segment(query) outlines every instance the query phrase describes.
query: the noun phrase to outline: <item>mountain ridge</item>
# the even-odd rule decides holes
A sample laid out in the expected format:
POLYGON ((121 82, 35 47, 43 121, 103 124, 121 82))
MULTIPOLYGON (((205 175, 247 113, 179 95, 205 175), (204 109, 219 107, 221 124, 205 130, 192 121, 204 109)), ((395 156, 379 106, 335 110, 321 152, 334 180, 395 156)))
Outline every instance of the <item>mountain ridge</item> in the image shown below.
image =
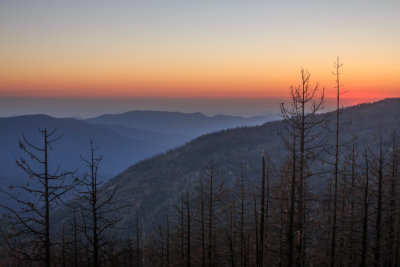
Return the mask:
MULTIPOLYGON (((19 149, 18 141, 22 138, 21 132, 32 142, 40 146, 43 141, 38 130, 43 128, 52 129, 58 129, 57 134, 64 136, 54 144, 50 155, 51 167, 60 164, 63 169, 74 170, 84 171, 85 167, 79 156, 87 157, 89 149, 89 140, 93 140, 99 148, 98 152, 104 157, 101 167, 101 180, 106 181, 124 170, 133 163, 164 152, 190 141, 191 135, 159 132, 140 128, 133 128, 127 125, 111 124, 88 123, 87 121, 73 118, 57 118, 44 114, 34 114, 0 118, 0 189, 6 191, 9 185, 25 183, 28 176, 16 165, 15 160, 25 156, 19 149)), ((191 125, 197 121, 191 117, 191 125)), ((194 132, 199 135, 199 128, 194 132)), ((200 117, 205 118, 202 114, 198 113, 200 117)), ((153 114, 161 114, 164 112, 157 112, 153 114)))
MULTIPOLYGON (((284 158, 287 154, 282 144, 279 132, 283 130, 282 121, 278 120, 258 126, 224 130, 214 133, 203 135, 180 147, 149 159, 143 160, 131 166, 105 184, 104 189, 109 190, 117 186, 121 189, 116 198, 116 202, 129 203, 142 212, 144 224, 151 225, 162 219, 164 210, 168 207, 174 206, 181 192, 194 190, 199 175, 211 159, 215 159, 215 164, 221 167, 230 178, 222 180, 226 184, 234 183, 232 179, 239 171, 241 163, 245 167, 249 181, 253 186, 257 185, 261 153, 265 149, 267 153, 273 157, 273 164, 279 165, 277 158, 284 158)), ((356 132, 359 140, 371 140, 381 125, 386 129, 395 128, 398 132, 400 128, 400 98, 358 105, 341 110, 342 114, 342 128, 341 141, 344 143, 351 140, 356 132)), ((128 212, 122 223, 126 226, 133 224, 133 219, 128 212)), ((330 116, 336 113, 331 111, 317 116, 330 116)), ((334 137, 333 132, 328 132, 328 138, 332 141, 334 137)))
POLYGON ((141 129, 166 133, 180 134, 192 137, 196 137, 200 135, 224 129, 232 128, 249 125, 259 125, 267 121, 271 120, 272 116, 261 116, 245 117, 217 114, 219 115, 209 116, 199 112, 191 113, 160 111, 148 111, 134 110, 118 114, 106 114, 96 117, 87 119, 86 121, 91 123, 110 124, 118 124, 141 129))

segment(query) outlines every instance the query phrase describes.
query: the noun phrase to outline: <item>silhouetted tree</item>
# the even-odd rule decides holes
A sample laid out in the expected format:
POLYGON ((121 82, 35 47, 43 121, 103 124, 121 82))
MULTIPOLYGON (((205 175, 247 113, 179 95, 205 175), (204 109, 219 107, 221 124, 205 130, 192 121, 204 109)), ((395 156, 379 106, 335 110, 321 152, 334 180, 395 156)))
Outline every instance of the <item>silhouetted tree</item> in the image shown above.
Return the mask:
POLYGON ((186 200, 185 205, 186 203, 187 221, 187 231, 186 235, 187 243, 187 266, 190 267, 191 265, 191 226, 191 215, 189 197, 189 192, 186 192, 186 200))
POLYGON ((39 131, 43 141, 42 145, 36 145, 31 142, 22 133, 22 140, 19 141, 19 147, 29 158, 30 162, 23 158, 16 161, 17 165, 29 176, 29 182, 23 185, 9 186, 13 189, 17 191, 15 194, 7 193, 10 199, 14 200, 17 204, 17 208, 12 208, 5 205, 0 206, 6 210, 8 220, 10 224, 15 226, 17 229, 6 241, 13 256, 27 260, 41 262, 44 266, 49 267, 52 262, 52 249, 53 241, 51 237, 52 221, 52 213, 56 207, 62 203, 62 197, 72 190, 79 183, 79 179, 73 176, 75 172, 67 171, 60 171, 60 167, 54 168, 55 163, 50 162, 50 154, 54 143, 61 139, 63 135, 56 135, 56 129, 49 132, 46 128, 39 131))
POLYGON ((103 190, 99 188, 100 183, 98 180, 98 176, 99 166, 103 158, 102 156, 96 156, 95 153, 98 147, 95 147, 93 141, 90 139, 90 157, 88 160, 83 158, 82 159, 86 164, 89 169, 89 172, 84 174, 84 178, 82 182, 86 190, 81 192, 79 197, 75 202, 81 211, 82 217, 82 229, 90 247, 92 259, 92 265, 95 267, 99 266, 111 259, 105 258, 106 254, 104 252, 106 246, 111 246, 112 242, 108 239, 107 235, 111 230, 115 229, 116 224, 123 218, 119 216, 115 216, 116 212, 128 206, 115 203, 113 199, 119 187, 115 187, 109 191, 103 190))
POLYGON ((380 262, 381 246, 380 242, 381 242, 380 238, 381 238, 382 209, 383 187, 383 165, 384 163, 382 143, 383 142, 382 137, 382 129, 380 129, 379 136, 379 147, 378 170, 378 182, 377 203, 377 207, 376 222, 375 227, 376 235, 374 255, 374 266, 379 266, 380 262))
POLYGON ((331 245, 330 266, 333 267, 335 266, 336 236, 337 212, 338 185, 339 159, 339 137, 340 129, 339 131, 340 123, 340 118, 339 114, 340 108, 340 93, 341 95, 340 86, 341 88, 340 79, 340 69, 342 65, 339 61, 339 57, 337 57, 337 61, 334 66, 336 70, 336 81, 337 97, 336 120, 336 128, 335 135, 336 133, 335 142, 335 152, 334 175, 334 185, 333 183, 334 189, 333 213, 332 234, 331 245))
POLYGON ((259 242, 260 242, 259 247, 259 258, 258 262, 259 266, 263 266, 264 258, 264 233, 265 227, 264 223, 265 217, 265 176, 266 172, 265 165, 265 152, 263 152, 262 157, 262 173, 261 198, 261 202, 260 223, 260 230, 259 235, 260 233, 259 242))
POLYGON ((363 210, 362 231, 362 240, 360 264, 358 266, 363 267, 367 266, 367 250, 368 228, 368 222, 369 202, 369 198, 368 200, 369 192, 369 164, 368 155, 366 151, 365 154, 365 182, 364 191, 363 206, 363 210))
POLYGON ((322 107, 324 100, 324 90, 323 88, 320 98, 316 99, 319 88, 318 84, 311 88, 310 81, 310 74, 307 70, 301 69, 301 85, 294 87, 292 86, 290 92, 291 101, 289 106, 281 105, 281 115, 284 122, 285 128, 289 134, 289 138, 282 134, 286 146, 291 148, 290 139, 298 137, 299 141, 295 154, 296 158, 296 165, 298 178, 297 185, 297 223, 296 228, 297 235, 296 258, 296 265, 300 266, 304 265, 304 244, 305 230, 304 226, 305 212, 305 194, 304 190, 305 184, 305 179, 313 173, 307 171, 307 161, 312 158, 312 154, 322 145, 316 143, 323 132, 321 126, 327 119, 323 116, 316 116, 322 107), (299 152, 297 160, 297 151, 299 152))
POLYGON ((394 129, 392 136, 391 160, 390 173, 390 184, 389 195, 388 224, 387 245, 388 255, 385 264, 387 266, 393 266, 397 264, 396 256, 398 248, 396 246, 398 236, 396 233, 396 226, 398 225, 397 200, 397 196, 398 192, 397 188, 398 184, 397 181, 398 177, 398 171, 397 167, 398 163, 398 138, 394 129))

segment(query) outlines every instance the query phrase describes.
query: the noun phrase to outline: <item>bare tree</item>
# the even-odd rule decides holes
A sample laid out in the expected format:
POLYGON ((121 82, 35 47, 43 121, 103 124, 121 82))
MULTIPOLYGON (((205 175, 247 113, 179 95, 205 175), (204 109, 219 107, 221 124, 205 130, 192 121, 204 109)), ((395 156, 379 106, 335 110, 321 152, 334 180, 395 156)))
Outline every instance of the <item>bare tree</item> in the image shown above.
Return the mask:
POLYGON ((258 262, 259 266, 263 266, 264 256, 264 233, 265 227, 264 223, 265 217, 265 176, 266 172, 265 165, 265 153, 263 150, 262 159, 262 175, 261 196, 261 201, 260 222, 260 230, 259 235, 260 233, 259 242, 260 240, 259 249, 259 256, 260 258, 258 262))
POLYGON ((241 261, 241 265, 246 267, 247 263, 247 251, 246 247, 245 226, 245 190, 244 175, 243 164, 241 165, 240 184, 240 241, 241 261))
POLYGON ((339 113, 340 109, 340 93, 341 95, 340 86, 341 88, 340 79, 340 69, 342 66, 339 61, 339 57, 337 57, 337 62, 335 62, 334 66, 336 70, 336 81, 337 97, 336 120, 336 128, 335 135, 336 133, 335 144, 335 152, 334 175, 334 185, 333 183, 334 189, 333 213, 332 234, 331 245, 330 266, 333 267, 335 266, 336 235, 337 213, 337 206, 338 184, 338 179, 339 157, 339 135, 340 131, 339 129, 340 123, 339 119, 340 119, 339 113))
POLYGON ((200 230, 200 236, 201 256, 201 266, 204 267, 206 266, 206 216, 205 212, 206 208, 205 191, 203 178, 201 175, 199 178, 199 186, 197 195, 197 199, 199 206, 200 211, 199 212, 199 217, 198 222, 200 230))
POLYGON ((354 248, 356 237, 354 234, 356 219, 355 212, 356 212, 355 208, 356 204, 356 180, 357 176, 356 171, 357 166, 356 165, 358 153, 356 141, 356 137, 353 135, 350 153, 351 175, 350 198, 350 210, 349 219, 350 223, 348 239, 349 246, 348 251, 350 255, 349 264, 354 266, 356 263, 356 253, 354 248))
POLYGON ((166 263, 167 267, 171 266, 170 265, 170 227, 169 212, 169 208, 166 213, 166 263))
POLYGON ((52 226, 51 215, 53 211, 62 201, 62 197, 72 190, 79 182, 72 171, 60 171, 61 167, 53 168, 54 164, 50 164, 50 153, 53 144, 62 138, 62 135, 56 135, 56 129, 49 132, 46 128, 39 131, 43 139, 43 144, 38 146, 32 143, 22 133, 22 140, 19 141, 19 148, 29 157, 30 162, 23 158, 15 162, 30 178, 29 182, 23 185, 13 186, 9 186, 13 189, 17 191, 15 194, 7 193, 8 197, 17 203, 18 208, 12 208, 8 206, 1 205, 7 212, 7 217, 10 223, 18 229, 7 241, 11 252, 16 257, 31 261, 37 261, 49 267, 52 261, 52 248, 53 242, 51 238, 51 232, 52 226), (11 240, 16 241, 16 243, 11 242, 11 240))
MULTIPOLYGON (((139 214, 137 210, 136 211, 136 226, 135 224, 136 232, 136 266, 141 266, 142 260, 141 246, 140 231, 140 227, 139 214)), ((169 227, 169 219, 167 219, 168 225, 169 227)), ((168 230, 169 232, 169 228, 168 226, 168 230)))
POLYGON ((383 140, 382 139, 382 130, 380 127, 379 138, 379 145, 378 168, 378 175, 377 209, 375 229, 376 237, 375 244, 374 257, 375 263, 374 261, 374 266, 378 266, 380 265, 381 243, 381 234, 382 228, 381 230, 382 218, 382 212, 383 184, 383 178, 384 158, 382 144, 383 140))
POLYGON ((398 166, 398 142, 396 132, 394 129, 392 136, 391 160, 390 173, 390 178, 389 201, 389 206, 388 213, 389 211, 388 220, 388 254, 385 265, 388 266, 393 266, 397 264, 396 257, 396 239, 398 239, 398 235, 396 233, 396 225, 398 224, 397 209, 397 196, 398 192, 397 188, 398 184, 397 182, 398 166))
POLYGON ((187 267, 190 267, 192 259, 191 258, 191 215, 189 197, 189 192, 186 192, 186 200, 185 205, 186 203, 187 222, 187 229, 186 233, 187 245, 187 267))
POLYGON ((292 148, 290 139, 298 137, 299 140, 298 147, 295 147, 296 165, 298 178, 297 185, 297 221, 296 230, 297 234, 296 259, 296 265, 300 266, 304 265, 304 239, 305 235, 304 231, 305 207, 305 190, 304 192, 305 181, 312 173, 306 171, 307 165, 307 161, 313 157, 312 153, 322 145, 316 143, 323 131, 318 129, 326 119, 324 116, 317 116, 324 102, 324 88, 317 100, 317 93, 320 91, 318 83, 313 88, 310 83, 310 74, 307 70, 301 69, 301 84, 296 87, 292 86, 290 91, 291 103, 289 106, 281 105, 281 114, 286 129, 289 134, 290 138, 283 135, 284 142, 288 148, 292 148), (300 153, 297 160, 297 151, 300 153))
POLYGON ((90 139, 90 159, 81 158, 86 164, 89 169, 89 172, 84 174, 83 184, 85 191, 80 192, 81 196, 73 202, 81 209, 83 224, 82 229, 88 241, 92 255, 92 265, 96 267, 111 259, 104 258, 105 253, 100 253, 103 248, 111 245, 111 241, 107 239, 107 234, 112 230, 116 228, 116 225, 123 217, 115 216, 116 212, 128 206, 129 205, 124 205, 116 204, 113 199, 117 192, 118 186, 109 191, 103 190, 99 187, 100 183, 98 177, 99 166, 103 158, 102 156, 96 156, 95 153, 99 147, 95 147, 93 141, 90 139))
POLYGON ((254 210, 254 221, 255 231, 255 235, 256 241, 255 239, 256 249, 256 266, 260 266, 259 260, 260 262, 259 252, 260 254, 259 246, 260 242, 259 241, 259 234, 258 215, 257 200, 256 196, 256 192, 255 191, 253 196, 254 210))
POLYGON ((365 154, 365 179, 366 177, 364 191, 363 206, 363 210, 362 231, 362 242, 361 255, 360 259, 359 264, 360 267, 365 267, 367 264, 367 250, 368 228, 368 223, 369 201, 369 164, 368 155, 366 151, 365 154))
POLYGON ((214 215, 214 183, 215 173, 213 161, 211 159, 210 163, 208 171, 209 171, 209 181, 208 179, 209 185, 209 190, 208 195, 209 199, 208 206, 209 204, 208 210, 209 214, 208 215, 208 262, 209 266, 214 266, 214 261, 213 256, 215 256, 212 252, 213 247, 212 246, 212 241, 214 229, 214 221, 213 223, 214 215))

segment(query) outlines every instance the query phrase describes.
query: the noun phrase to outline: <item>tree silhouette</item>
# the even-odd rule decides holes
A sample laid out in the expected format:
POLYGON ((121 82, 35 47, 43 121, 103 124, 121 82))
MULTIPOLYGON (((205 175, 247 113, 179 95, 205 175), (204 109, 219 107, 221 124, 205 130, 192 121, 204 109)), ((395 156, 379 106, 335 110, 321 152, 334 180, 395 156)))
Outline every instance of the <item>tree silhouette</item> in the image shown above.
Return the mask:
POLYGON ((72 171, 60 171, 61 167, 54 168, 54 163, 51 162, 50 155, 53 148, 53 144, 62 138, 62 135, 56 135, 56 129, 49 131, 45 128, 39 131, 43 141, 42 145, 36 145, 31 142, 22 133, 22 140, 19 141, 19 147, 29 159, 29 161, 23 158, 16 160, 17 165, 29 176, 29 182, 23 185, 10 186, 17 193, 6 193, 10 199, 16 202, 17 208, 1 205, 7 212, 6 218, 10 224, 15 226, 16 230, 6 241, 11 252, 15 256, 24 260, 39 262, 47 267, 51 266, 52 258, 52 248, 53 242, 51 234, 52 224, 52 213, 56 207, 62 203, 62 197, 72 190, 80 181, 72 171))
MULTIPOLYGON (((281 114, 287 134, 282 136, 285 144, 288 149, 294 149, 295 161, 291 164, 295 164, 296 172, 292 173, 298 177, 296 185, 297 189, 297 219, 296 230, 297 234, 296 261, 296 266, 303 266, 305 261, 304 252, 304 246, 305 230, 304 226, 305 212, 305 190, 304 190, 306 179, 313 173, 307 172, 308 161, 313 158, 313 153, 323 145, 318 143, 323 131, 321 127, 326 120, 325 116, 317 116, 324 102, 324 89, 323 87, 319 99, 317 95, 320 90, 318 83, 312 88, 310 81, 311 74, 307 70, 301 69, 301 84, 296 87, 291 86, 290 95, 290 105, 281 104, 281 114), (300 139, 298 143, 296 139, 300 139), (298 146, 293 146, 294 143, 298 146)), ((288 260, 291 261, 291 255, 288 260)))
POLYGON ((335 257, 336 235, 337 213, 337 206, 338 184, 338 179, 339 157, 339 137, 340 129, 339 131, 340 121, 340 117, 339 113, 340 109, 340 96, 341 92, 340 90, 341 86, 340 81, 340 69, 342 66, 339 61, 339 57, 337 57, 337 61, 334 66, 336 70, 336 80, 337 97, 336 120, 336 128, 335 135, 336 133, 335 142, 335 152, 334 175, 334 198, 333 209, 332 214, 333 212, 332 234, 331 245, 330 266, 333 267, 335 266, 335 257))
POLYGON ((100 266, 111 259, 106 257, 104 252, 106 246, 113 246, 112 242, 109 238, 110 231, 116 228, 116 224, 123 219, 121 216, 115 216, 116 212, 124 208, 128 207, 128 205, 121 205, 114 202, 114 198, 119 187, 115 187, 111 190, 107 191, 106 189, 100 188, 100 184, 98 177, 99 166, 103 158, 102 156, 98 156, 95 154, 98 148, 94 146, 94 142, 90 139, 90 158, 86 159, 82 158, 89 170, 89 172, 85 173, 82 182, 82 184, 85 190, 80 192, 79 198, 74 200, 74 204, 81 210, 82 220, 81 230, 84 234, 88 242, 92 256, 92 265, 95 267, 100 266))

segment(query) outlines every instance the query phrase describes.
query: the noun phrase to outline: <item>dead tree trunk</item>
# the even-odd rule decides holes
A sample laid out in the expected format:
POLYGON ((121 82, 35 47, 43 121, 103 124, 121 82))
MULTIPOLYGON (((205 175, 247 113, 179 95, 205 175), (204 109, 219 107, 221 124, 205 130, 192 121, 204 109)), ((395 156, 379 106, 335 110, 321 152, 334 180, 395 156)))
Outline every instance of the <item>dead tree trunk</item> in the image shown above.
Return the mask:
POLYGON ((167 267, 171 266, 170 265, 170 231, 169 212, 167 209, 166 218, 166 262, 167 267))
POLYGON ((351 162, 351 184, 350 211, 350 229, 349 242, 351 247, 350 252, 350 265, 355 265, 354 248, 353 250, 354 242, 355 238, 352 233, 354 233, 355 215, 355 186, 356 172, 355 174, 356 168, 356 148, 355 139, 354 135, 352 141, 351 162))
POLYGON ((270 192, 271 188, 270 187, 271 173, 272 171, 271 160, 270 156, 267 157, 266 176, 266 201, 265 220, 265 239, 264 237, 265 243, 265 248, 268 253, 268 247, 269 229, 269 220, 270 200, 270 192))
POLYGON ((359 267, 363 267, 367 266, 367 248, 368 228, 368 211, 369 213, 368 205, 369 205, 368 201, 368 197, 369 191, 368 193, 369 185, 369 164, 367 152, 365 152, 365 158, 366 178, 364 191, 363 206, 363 213, 362 232, 361 257, 359 267))
POLYGON ((95 172, 96 165, 95 161, 94 154, 93 142, 91 142, 91 158, 90 167, 92 183, 91 182, 92 191, 91 198, 92 217, 93 229, 92 227, 93 235, 93 266, 95 267, 99 266, 99 256, 98 235, 98 229, 97 225, 98 221, 97 212, 97 175, 95 172))
POLYGON ((205 215, 204 198, 204 194, 203 181, 204 180, 200 179, 200 200, 201 218, 201 257, 202 267, 205 267, 205 255, 206 251, 205 238, 205 215))
POLYGON ((77 238, 78 233, 77 224, 76 215, 76 211, 74 208, 73 213, 73 222, 74 240, 73 239, 74 247, 74 259, 75 267, 78 267, 78 236, 77 238))
POLYGON ((256 246, 256 266, 260 266, 259 261, 259 238, 258 219, 257 204, 256 193, 254 193, 253 202, 254 200, 254 212, 255 228, 256 246))
POLYGON ((187 267, 190 267, 191 265, 191 227, 190 229, 191 223, 190 207, 189 200, 189 194, 187 191, 186 196, 186 202, 187 220, 187 267))
POLYGON ((46 267, 50 267, 51 262, 50 257, 51 257, 50 244, 50 229, 49 200, 49 185, 48 164, 48 140, 47 129, 44 129, 44 144, 45 144, 44 148, 45 152, 44 151, 45 158, 44 163, 45 171, 44 175, 45 185, 45 195, 44 193, 45 201, 45 221, 46 225, 45 234, 45 248, 46 258, 45 263, 46 267))
POLYGON ((396 133, 397 132, 393 131, 392 150, 391 174, 390 198, 389 211, 389 230, 388 251, 389 255, 385 266, 392 266, 396 265, 396 239, 398 236, 395 230, 397 220, 397 160, 397 138, 396 133))
POLYGON ((379 155, 378 176, 378 188, 377 205, 376 226, 375 224, 376 235, 376 239, 374 255, 374 266, 378 267, 380 263, 380 259, 381 247, 380 243, 381 231, 382 202, 383 188, 383 161, 382 140, 382 134, 380 129, 379 142, 379 155))
POLYGON ((260 233, 259 242, 260 240, 259 249, 259 255, 258 266, 263 266, 264 254, 263 255, 264 249, 264 233, 265 227, 264 223, 265 217, 265 175, 266 171, 265 166, 265 152, 263 152, 262 157, 262 173, 261 200, 260 221, 260 233))
POLYGON ((288 245, 287 254, 287 265, 288 267, 292 267, 293 263, 293 232, 294 222, 295 202, 295 198, 296 176, 296 167, 297 169, 296 162, 296 136, 293 137, 292 159, 292 169, 291 178, 290 189, 289 220, 287 232, 287 241, 288 245))
POLYGON ((184 254, 184 196, 182 192, 181 200, 181 204, 180 217, 181 221, 180 230, 180 234, 181 256, 181 263, 183 266, 185 261, 184 254))
POLYGON ((136 212, 136 266, 141 266, 141 255, 140 246, 141 248, 140 242, 141 244, 140 239, 139 222, 139 216, 137 210, 136 212))
POLYGON ((214 196, 213 198, 214 192, 214 186, 213 182, 214 176, 214 168, 212 159, 210 163, 209 178, 209 201, 208 206, 209 204, 208 229, 208 262, 209 266, 214 266, 214 263, 212 255, 213 249, 212 242, 213 244, 213 221, 214 211, 213 202, 214 196))
POLYGON ((339 154, 339 123, 340 93, 340 82, 339 78, 340 74, 339 71, 341 66, 342 66, 339 62, 339 56, 336 63, 335 63, 337 83, 337 98, 336 121, 336 136, 335 153, 334 176, 334 194, 333 213, 332 236, 331 245, 330 266, 333 267, 335 266, 335 258, 336 240, 337 212, 337 208, 338 176, 339 154))
POLYGON ((241 200, 240 207, 240 238, 241 256, 242 266, 246 266, 246 247, 245 240, 244 221, 244 206, 245 198, 244 185, 244 181, 243 164, 241 167, 241 171, 240 190, 240 196, 241 200))

